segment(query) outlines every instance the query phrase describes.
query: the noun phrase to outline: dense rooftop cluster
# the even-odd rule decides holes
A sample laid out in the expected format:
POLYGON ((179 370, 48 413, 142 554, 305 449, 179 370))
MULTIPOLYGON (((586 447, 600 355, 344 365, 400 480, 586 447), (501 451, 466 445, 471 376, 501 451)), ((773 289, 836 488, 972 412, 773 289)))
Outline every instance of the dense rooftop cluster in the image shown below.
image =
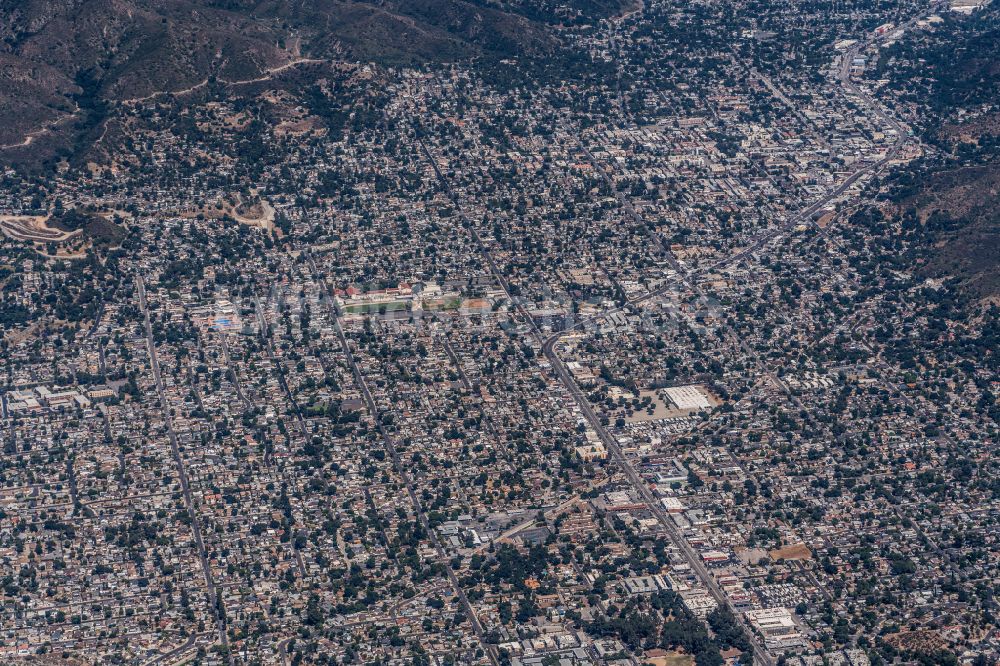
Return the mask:
POLYGON ((997 308, 914 269, 923 223, 868 205, 889 190, 884 177, 934 150, 897 113, 908 93, 892 87, 891 110, 868 74, 888 45, 934 29, 937 5, 877 3, 752 3, 688 4, 649 0, 625 14, 593 25, 568 17, 562 37, 594 64, 586 81, 534 79, 521 63, 408 69, 316 65, 316 82, 296 96, 276 78, 206 99, 167 95, 114 107, 106 126, 117 156, 108 164, 67 164, 46 178, 7 170, 0 193, 0 320, 3 356, 0 477, 0 660, 42 654, 94 664, 750 664, 994 663, 1000 653, 998 627, 997 308))

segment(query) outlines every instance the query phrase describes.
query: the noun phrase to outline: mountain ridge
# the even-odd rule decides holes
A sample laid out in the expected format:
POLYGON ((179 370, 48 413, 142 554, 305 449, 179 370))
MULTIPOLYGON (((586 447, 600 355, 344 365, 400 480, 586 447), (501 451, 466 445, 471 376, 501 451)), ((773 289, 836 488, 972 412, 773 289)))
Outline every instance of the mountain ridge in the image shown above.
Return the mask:
MULTIPOLYGON (((560 5, 472 0, 107 0, 0 0, 0 160, 42 152, 38 144, 54 143, 56 153, 72 152, 113 103, 192 89, 210 80, 251 81, 298 59, 311 58, 333 62, 372 62, 385 65, 411 65, 485 58, 542 57, 558 49, 556 22, 560 5)), ((590 0, 581 4, 596 17, 622 8, 621 0, 590 0)), ((574 10, 573 20, 580 20, 581 10, 574 10)))

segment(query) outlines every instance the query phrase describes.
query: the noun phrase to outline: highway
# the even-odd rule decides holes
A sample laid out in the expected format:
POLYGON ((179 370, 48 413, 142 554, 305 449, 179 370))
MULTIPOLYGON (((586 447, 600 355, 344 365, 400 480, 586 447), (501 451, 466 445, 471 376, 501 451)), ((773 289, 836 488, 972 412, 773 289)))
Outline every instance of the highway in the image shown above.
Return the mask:
MULTIPOLYGON (((628 303, 582 320, 562 331, 554 333, 545 343, 551 345, 565 333, 597 323, 629 307, 663 295, 683 284, 690 287, 691 280, 738 263, 752 256, 768 243, 789 232, 801 224, 805 224, 819 211, 842 195, 861 178, 868 174, 877 172, 895 158, 910 140, 908 128, 884 111, 873 98, 851 81, 849 74, 851 61, 865 47, 883 39, 887 35, 875 35, 852 46, 842 57, 838 78, 842 86, 855 96, 869 112, 878 117, 896 131, 896 139, 884 156, 878 160, 862 164, 836 186, 818 199, 793 215, 778 227, 761 233, 746 246, 735 253, 710 264, 690 271, 683 268, 666 246, 668 264, 680 275, 679 279, 666 282, 659 287, 632 299, 628 303)), ((562 128, 575 137, 579 146, 602 178, 609 184, 617 199, 635 224, 640 225, 644 222, 628 198, 615 187, 608 173, 583 142, 578 131, 562 128)), ((935 2, 902 24, 901 29, 910 27, 928 12, 942 6, 942 2, 935 2)), ((430 159, 439 178, 443 177, 435 161, 430 159)), ((783 97, 784 103, 794 106, 791 101, 783 97)))
MULTIPOLYGON (((801 224, 808 223, 817 212, 840 197, 862 177, 876 172, 896 157, 908 141, 908 131, 903 125, 886 114, 875 101, 849 80, 849 65, 855 54, 868 43, 855 44, 854 50, 844 55, 839 80, 869 111, 891 126, 896 132, 896 139, 881 159, 862 164, 831 190, 790 217, 777 228, 766 231, 732 255, 693 271, 686 271, 662 239, 668 264, 679 276, 620 306, 579 322, 544 339, 534 320, 519 301, 512 296, 507 279, 464 211, 459 198, 424 141, 418 140, 438 179, 442 183, 456 207, 462 221, 469 230, 492 275, 515 308, 528 324, 560 381, 573 397, 586 419, 625 474, 633 488, 642 498, 690 567, 720 605, 727 606, 742 625, 753 645, 755 663, 765 666, 774 666, 775 660, 761 643, 744 618, 731 603, 700 558, 665 512, 650 488, 623 453, 615 440, 608 432, 556 352, 555 346, 559 339, 569 331, 595 323, 613 314, 682 286, 700 294, 696 280, 700 276, 740 262, 750 257, 770 242, 801 224)), ((628 198, 613 185, 612 179, 575 132, 580 146, 602 178, 610 185, 620 203, 634 223, 642 225, 643 221, 628 198)), ((792 391, 772 372, 761 363, 765 375, 795 401, 792 391)), ((738 341, 743 351, 757 358, 744 341, 738 341)), ((782 93, 781 99, 797 110, 782 93)), ((768 86, 775 95, 781 91, 768 86)))
MULTIPOLYGON (((543 339, 541 332, 520 301, 512 296, 507 280, 497 266, 491 253, 466 215, 457 195, 441 171, 427 146, 420 140, 421 146, 439 179, 445 187, 456 207, 458 214, 470 232, 493 276, 501 286, 507 297, 527 323, 560 381, 577 403, 581 411, 606 448, 625 474, 633 488, 640 496, 661 525, 670 539, 689 565, 720 605, 729 606, 737 619, 745 628, 755 652, 755 662, 764 666, 774 666, 774 661, 749 629, 743 616, 737 612, 708 571, 701 559, 678 531, 646 484, 622 452, 616 441, 607 431, 553 348, 558 336, 543 339)), ((676 260, 671 255, 671 264, 677 267, 676 260)))

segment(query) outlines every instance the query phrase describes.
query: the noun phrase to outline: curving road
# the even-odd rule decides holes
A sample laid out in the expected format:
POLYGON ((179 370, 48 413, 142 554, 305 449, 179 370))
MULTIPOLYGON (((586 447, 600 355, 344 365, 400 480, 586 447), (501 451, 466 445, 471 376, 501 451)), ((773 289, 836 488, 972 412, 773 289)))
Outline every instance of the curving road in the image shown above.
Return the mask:
MULTIPOLYGON (((860 179, 879 170, 895 158, 909 141, 907 128, 890 116, 866 93, 849 80, 849 65, 855 55, 877 38, 856 45, 844 55, 839 78, 841 84, 855 96, 863 107, 896 130, 896 139, 881 159, 862 164, 832 190, 790 217, 777 228, 760 234, 748 245, 732 255, 693 271, 686 271, 662 239, 668 263, 679 276, 622 305, 581 321, 544 339, 534 320, 519 301, 512 296, 508 281, 462 208, 459 198, 423 140, 418 140, 437 177, 454 203, 462 221, 469 230, 492 275, 521 316, 525 319, 560 381, 573 397, 587 420, 613 458, 624 472, 633 488, 642 498, 688 564, 719 604, 728 607, 744 628, 753 646, 755 663, 765 666, 774 666, 775 661, 749 626, 742 614, 737 611, 695 551, 663 509, 649 486, 623 453, 617 442, 609 433, 556 352, 555 345, 563 335, 572 330, 598 322, 613 314, 682 286, 698 292, 697 277, 744 260, 771 241, 810 219, 817 212, 841 196, 860 179)), ((612 187, 621 205, 636 224, 642 224, 642 219, 626 196, 612 187)), ((603 179, 610 185, 612 179, 577 136, 580 146, 603 179)), ((765 368, 767 375, 789 394, 782 382, 765 368)), ((918 20, 922 12, 904 25, 910 25, 918 20)))
POLYGON ((193 647, 196 641, 197 634, 193 633, 188 636, 186 642, 169 652, 159 655, 144 664, 144 666, 155 666, 164 663, 174 663, 170 660, 176 660, 184 653, 193 647))

